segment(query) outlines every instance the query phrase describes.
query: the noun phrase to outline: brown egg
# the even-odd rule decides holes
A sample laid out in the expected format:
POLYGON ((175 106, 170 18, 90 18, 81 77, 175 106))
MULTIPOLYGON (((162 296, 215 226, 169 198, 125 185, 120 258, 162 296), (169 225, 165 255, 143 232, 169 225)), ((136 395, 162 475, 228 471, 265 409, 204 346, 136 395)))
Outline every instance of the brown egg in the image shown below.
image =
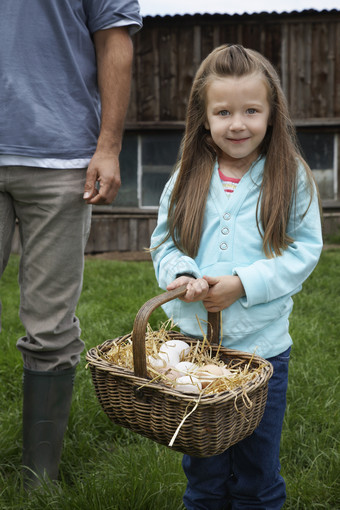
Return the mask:
POLYGON ((200 367, 197 373, 201 373, 210 374, 216 376, 223 376, 224 374, 224 367, 212 364, 208 364, 201 367, 200 367))
POLYGON ((212 382, 219 377, 227 376, 226 371, 228 370, 224 367, 219 366, 212 364, 208 364, 200 367, 195 374, 200 380, 203 388, 207 386, 212 382))

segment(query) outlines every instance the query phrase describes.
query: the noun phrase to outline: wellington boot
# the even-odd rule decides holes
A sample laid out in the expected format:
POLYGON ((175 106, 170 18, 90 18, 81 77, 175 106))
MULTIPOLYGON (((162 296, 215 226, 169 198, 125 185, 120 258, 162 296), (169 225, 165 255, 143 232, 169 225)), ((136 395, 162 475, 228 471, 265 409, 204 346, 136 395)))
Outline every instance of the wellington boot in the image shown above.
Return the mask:
POLYGON ((68 421, 71 404, 72 394, 75 372, 75 368, 60 371, 46 372, 39 372, 24 368, 23 391, 23 451, 24 485, 26 489, 39 487, 43 481, 57 480, 64 436, 68 421))

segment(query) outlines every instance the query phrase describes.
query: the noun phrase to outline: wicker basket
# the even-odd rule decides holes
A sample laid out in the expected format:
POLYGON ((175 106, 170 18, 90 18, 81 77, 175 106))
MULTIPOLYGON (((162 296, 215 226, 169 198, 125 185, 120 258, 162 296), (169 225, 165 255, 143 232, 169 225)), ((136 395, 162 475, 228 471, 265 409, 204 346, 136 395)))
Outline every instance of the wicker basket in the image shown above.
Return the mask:
MULTIPOLYGON (((204 396, 199 399, 197 395, 185 394, 160 383, 150 383, 147 377, 146 364, 145 335, 149 316, 157 307, 184 294, 185 286, 152 298, 143 305, 136 316, 132 334, 120 337, 115 341, 123 342, 132 337, 133 345, 134 372, 128 370, 103 360, 101 354, 109 350, 113 341, 109 340, 95 348, 90 349, 86 356, 99 402, 107 415, 114 423, 127 428, 168 447, 170 442, 173 449, 196 457, 206 457, 221 453, 231 446, 252 433, 262 418, 267 398, 268 382, 273 372, 272 365, 262 358, 243 352, 220 347, 219 352, 220 358, 226 363, 243 360, 246 365, 249 361, 252 368, 262 367, 255 382, 248 383, 246 390, 251 406, 244 398, 242 389, 204 396), (196 409, 188 416, 195 405, 196 409)), ((208 314, 209 332, 208 337, 213 346, 213 353, 218 349, 217 341, 219 337, 219 314, 208 314)), ((183 340, 190 344, 198 341, 172 330, 170 337, 183 340)))

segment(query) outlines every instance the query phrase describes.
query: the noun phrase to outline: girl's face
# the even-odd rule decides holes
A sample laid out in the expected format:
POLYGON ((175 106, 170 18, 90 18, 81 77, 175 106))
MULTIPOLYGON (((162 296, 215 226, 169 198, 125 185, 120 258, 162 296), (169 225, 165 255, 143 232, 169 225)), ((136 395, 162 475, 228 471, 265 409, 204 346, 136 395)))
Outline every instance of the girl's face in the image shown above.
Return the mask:
POLYGON ((205 128, 210 130, 211 136, 214 142, 221 151, 219 158, 220 166, 223 161, 228 165, 236 164, 241 167, 248 169, 251 163, 256 160, 259 154, 259 147, 265 136, 270 115, 270 108, 267 84, 260 74, 252 74, 239 77, 226 77, 216 78, 208 85, 206 93, 206 117, 205 128))

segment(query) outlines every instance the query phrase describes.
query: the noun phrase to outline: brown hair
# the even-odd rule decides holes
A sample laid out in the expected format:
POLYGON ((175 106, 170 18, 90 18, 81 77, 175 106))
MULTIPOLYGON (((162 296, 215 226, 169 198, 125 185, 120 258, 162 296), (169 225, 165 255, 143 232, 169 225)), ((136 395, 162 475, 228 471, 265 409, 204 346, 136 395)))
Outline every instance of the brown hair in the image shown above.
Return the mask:
POLYGON ((270 108, 270 120, 264 140, 259 148, 261 156, 266 156, 263 176, 256 213, 257 225, 263 241, 263 249, 266 256, 280 255, 292 240, 287 234, 287 226, 296 193, 298 165, 301 161, 305 169, 312 199, 313 189, 313 180, 312 173, 302 158, 297 147, 295 130, 289 115, 287 103, 276 71, 267 59, 254 50, 246 49, 240 45, 223 45, 213 50, 201 64, 194 79, 187 109, 185 134, 182 141, 178 175, 171 195, 168 214, 168 224, 169 232, 167 238, 172 237, 176 246, 182 251, 193 258, 197 255, 201 236, 205 206, 209 190, 212 173, 218 150, 214 145, 210 133, 204 126, 206 119, 206 94, 207 86, 214 78, 230 76, 237 77, 257 73, 263 76, 267 85, 270 108))

